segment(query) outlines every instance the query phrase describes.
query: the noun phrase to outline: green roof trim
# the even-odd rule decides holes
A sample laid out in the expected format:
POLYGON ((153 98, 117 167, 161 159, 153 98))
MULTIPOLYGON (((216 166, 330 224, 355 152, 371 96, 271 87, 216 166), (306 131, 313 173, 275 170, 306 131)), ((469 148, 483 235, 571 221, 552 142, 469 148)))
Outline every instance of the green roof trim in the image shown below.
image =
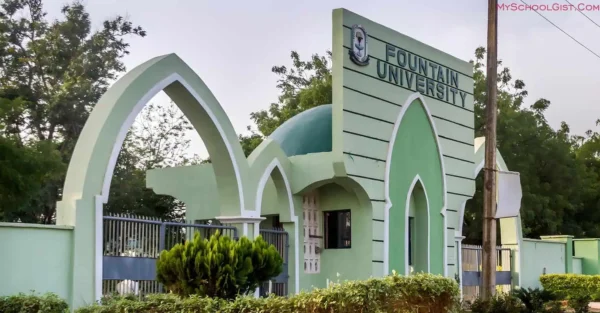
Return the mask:
POLYGON ((276 129, 269 137, 280 145, 282 149, 288 157, 313 153, 328 152, 332 151, 332 104, 328 104, 315 107, 305 111, 291 118, 276 129))

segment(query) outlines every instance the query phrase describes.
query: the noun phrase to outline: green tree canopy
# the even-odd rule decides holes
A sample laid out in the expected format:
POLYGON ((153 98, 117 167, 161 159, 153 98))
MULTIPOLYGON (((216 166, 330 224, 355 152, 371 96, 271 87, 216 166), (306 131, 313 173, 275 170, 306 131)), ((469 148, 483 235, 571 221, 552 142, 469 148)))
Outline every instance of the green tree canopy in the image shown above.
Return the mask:
MULTIPOLYGON (((544 114, 551 102, 543 98, 535 101, 528 107, 524 106, 524 101, 528 94, 523 80, 513 79, 510 70, 500 62, 498 72, 498 104, 497 145, 509 169, 520 173, 523 192, 521 214, 525 235, 531 237, 552 234, 574 234, 581 235, 583 230, 573 222, 572 216, 582 210, 581 191, 584 187, 587 173, 585 166, 576 159, 575 147, 568 133, 568 128, 566 124, 559 130, 553 130, 545 118, 544 114)), ((477 48, 475 55, 474 67, 475 93, 475 136, 484 136, 485 127, 486 79, 484 71, 485 48, 477 48)), ((482 223, 483 187, 482 182, 483 172, 477 178, 477 191, 474 198, 467 203, 463 231, 467 243, 481 243, 482 223)))
MULTIPOLYGON (((30 195, 12 203, 0 203, 4 218, 12 221, 15 216, 31 216, 26 220, 51 223, 55 215, 56 203, 59 199, 67 165, 77 139, 93 106, 108 87, 125 69, 122 58, 129 53, 126 38, 133 36, 146 36, 143 29, 120 16, 105 21, 97 31, 92 29, 90 17, 82 3, 74 2, 63 7, 61 20, 48 21, 41 0, 5 0, 0 3, 0 136, 5 144, 10 143, 13 153, 4 154, 2 161, 16 169, 21 177, 30 177, 22 182, 30 195), (42 163, 26 166, 23 162, 36 162, 35 157, 42 163)), ((19 178, 13 172, 4 178, 2 185, 19 178)))

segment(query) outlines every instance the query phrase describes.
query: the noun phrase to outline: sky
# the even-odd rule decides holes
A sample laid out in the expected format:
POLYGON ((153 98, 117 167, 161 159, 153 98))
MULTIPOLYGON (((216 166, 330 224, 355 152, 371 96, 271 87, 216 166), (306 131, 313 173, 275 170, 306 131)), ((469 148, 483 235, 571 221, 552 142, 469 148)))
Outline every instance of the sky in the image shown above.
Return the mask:
MULTIPOLYGON (((153 57, 175 52, 201 77, 222 105, 238 133, 246 133, 246 125, 251 125, 250 113, 265 108, 277 100, 276 75, 270 72, 273 65, 290 65, 290 52, 295 49, 304 59, 315 53, 321 54, 332 48, 332 10, 342 7, 466 61, 471 60, 477 47, 486 45, 487 23, 487 0, 433 1, 381 0, 360 1, 356 0, 251 1, 161 0, 83 0, 97 29, 106 18, 123 15, 146 30, 148 35, 144 38, 131 38, 130 56, 123 59, 128 70, 153 57)), ((514 78, 523 79, 529 92, 526 106, 543 97, 553 102, 545 115, 552 126, 558 127, 561 121, 566 121, 574 133, 583 134, 586 130, 594 128, 596 119, 600 118, 600 109, 597 104, 597 93, 600 87, 600 58, 583 48, 533 11, 499 11, 498 34, 498 57, 511 71, 514 78)), ((600 56, 600 28, 577 11, 540 12, 600 56)), ((45 6, 51 20, 60 17, 60 9, 66 0, 44 0, 45 6)), ((192 134, 192 151, 206 157, 206 151, 197 134, 192 134)), ((525 0, 529 4, 567 4, 566 0, 525 0)), ((586 15, 600 25, 600 11, 585 11, 586 15)), ((569 1, 575 5, 600 5, 600 0, 569 1)), ((165 102, 169 99, 163 93, 152 101, 165 102)), ((522 3, 518 0, 499 0, 501 4, 522 3)))

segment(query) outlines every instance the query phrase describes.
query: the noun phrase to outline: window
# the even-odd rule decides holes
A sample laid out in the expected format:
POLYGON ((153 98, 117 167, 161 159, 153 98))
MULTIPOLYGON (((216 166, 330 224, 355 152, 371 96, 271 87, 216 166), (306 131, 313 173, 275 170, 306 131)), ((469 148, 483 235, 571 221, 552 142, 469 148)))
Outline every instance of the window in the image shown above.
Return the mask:
POLYGON ((325 243, 325 249, 338 249, 351 248, 351 214, 350 210, 343 210, 339 211, 332 211, 324 212, 325 243))
POLYGON ((413 266, 413 250, 414 230, 414 217, 409 217, 408 230, 408 242, 409 266, 413 266))

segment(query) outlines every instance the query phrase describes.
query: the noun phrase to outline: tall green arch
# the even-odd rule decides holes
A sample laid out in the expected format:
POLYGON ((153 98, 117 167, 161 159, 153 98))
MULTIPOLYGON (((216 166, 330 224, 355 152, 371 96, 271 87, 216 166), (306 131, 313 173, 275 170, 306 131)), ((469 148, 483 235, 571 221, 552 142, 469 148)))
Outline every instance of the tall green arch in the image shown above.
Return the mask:
POLYGON ((75 225, 73 261, 73 288, 71 298, 71 308, 98 300, 101 294, 102 272, 102 209, 107 200, 114 167, 125 136, 134 119, 152 97, 162 90, 174 101, 190 121, 203 140, 210 155, 217 156, 212 158, 212 163, 219 188, 220 207, 222 215, 254 217, 254 193, 243 189, 248 187, 249 168, 234 129, 225 112, 209 89, 193 70, 174 53, 151 59, 130 71, 111 86, 98 102, 89 117, 76 144, 67 172, 62 199, 57 206, 57 225, 75 225))
POLYGON ((386 167, 386 270, 409 274, 408 257, 408 220, 409 210, 412 202, 417 215, 422 220, 415 225, 427 225, 429 238, 419 240, 420 244, 412 251, 421 256, 421 260, 427 259, 427 266, 418 266, 422 268, 427 268, 430 273, 446 275, 446 256, 445 209, 446 197, 445 174, 441 151, 436 130, 424 100, 419 94, 413 94, 403 107, 397 119, 390 143, 386 167), (426 217, 426 224, 422 219, 426 217))

